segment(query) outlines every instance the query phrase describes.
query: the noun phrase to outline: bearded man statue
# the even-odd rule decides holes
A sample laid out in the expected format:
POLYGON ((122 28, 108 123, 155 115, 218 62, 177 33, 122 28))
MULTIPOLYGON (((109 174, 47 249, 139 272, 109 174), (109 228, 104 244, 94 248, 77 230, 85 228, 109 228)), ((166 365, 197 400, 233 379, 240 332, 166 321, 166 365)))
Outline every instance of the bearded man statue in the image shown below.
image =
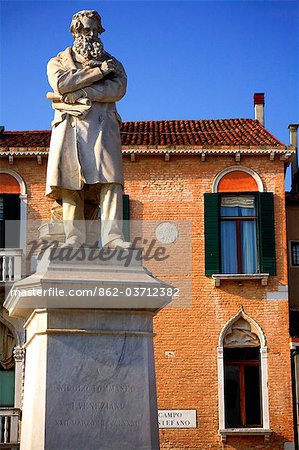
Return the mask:
POLYGON ((92 10, 83 10, 73 16, 70 30, 74 38, 73 46, 67 48, 49 61, 47 68, 48 80, 54 92, 48 93, 48 98, 52 100, 55 114, 52 124, 52 130, 47 171, 47 180, 46 195, 56 200, 52 210, 52 219, 63 218, 65 237, 65 247, 77 247, 87 244, 88 222, 95 223, 90 219, 98 219, 99 207, 101 211, 101 235, 102 245, 112 248, 129 248, 132 243, 124 241, 122 232, 123 196, 123 175, 120 130, 121 120, 114 104, 125 95, 127 82, 126 74, 120 62, 105 51, 98 35, 104 32, 99 14, 92 10))

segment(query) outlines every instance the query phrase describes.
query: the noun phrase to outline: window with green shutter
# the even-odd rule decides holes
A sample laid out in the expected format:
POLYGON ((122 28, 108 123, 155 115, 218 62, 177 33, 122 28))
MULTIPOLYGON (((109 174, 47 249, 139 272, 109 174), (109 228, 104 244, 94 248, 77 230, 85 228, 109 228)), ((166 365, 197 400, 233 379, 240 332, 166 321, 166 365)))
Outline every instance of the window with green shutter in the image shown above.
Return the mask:
POLYGON ((217 193, 213 193, 209 194, 204 194, 204 213, 205 235, 205 270, 207 276, 211 276, 216 273, 220 273, 220 237, 219 210, 219 202, 220 198, 217 193))
POLYGON ((213 193, 204 195, 205 227, 205 272, 207 277, 216 274, 239 274, 268 273, 272 275, 276 275, 275 240, 274 217, 274 202, 272 193, 235 193, 213 193))

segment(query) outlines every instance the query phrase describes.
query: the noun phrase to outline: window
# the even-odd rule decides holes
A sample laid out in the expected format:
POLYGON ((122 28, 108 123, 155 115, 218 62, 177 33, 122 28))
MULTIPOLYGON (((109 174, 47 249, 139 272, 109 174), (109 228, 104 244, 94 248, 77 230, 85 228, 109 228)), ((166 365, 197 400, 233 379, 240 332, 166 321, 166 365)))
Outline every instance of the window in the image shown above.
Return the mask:
POLYGON ((261 404, 260 362, 260 347, 253 348, 224 348, 224 373, 225 385, 224 389, 225 405, 226 428, 257 427, 262 427, 261 404))
POLYGON ((237 314, 226 323, 221 332, 217 351, 218 355, 219 431, 224 442, 229 435, 239 434, 244 435, 264 435, 265 440, 269 439, 271 433, 269 419, 267 352, 266 339, 262 330, 256 322, 245 314, 242 307, 237 314))
POLYGON ((10 249, 15 248, 21 248, 25 253, 26 245, 26 233, 27 227, 26 223, 27 217, 27 192, 25 183, 21 176, 18 173, 11 169, 4 169, 0 168, 0 248, 6 248, 10 249), (6 237, 5 234, 5 220, 6 224, 6 237))
POLYGON ((13 355, 13 350, 16 344, 13 334, 9 328, 4 324, 0 320, 0 407, 14 406, 14 392, 15 388, 14 384, 15 380, 15 361, 13 355))
POLYGON ((294 266, 299 266, 299 242, 296 242, 292 241, 291 244, 291 265, 294 266))
POLYGON ((260 273, 274 275, 276 274, 275 242, 274 217, 274 198, 272 193, 259 192, 255 193, 229 193, 225 194, 213 193, 204 195, 205 245, 205 271, 207 277, 216 274, 256 274, 260 273))
POLYGON ((20 242, 20 203, 19 194, 0 194, 0 248, 19 248, 20 242), (5 227, 5 221, 9 221, 9 228, 5 227))
POLYGON ((256 215, 255 200, 254 196, 222 196, 220 202, 220 228, 221 236, 220 240, 221 244, 221 273, 243 273, 248 274, 257 272, 257 251, 256 228, 256 215))

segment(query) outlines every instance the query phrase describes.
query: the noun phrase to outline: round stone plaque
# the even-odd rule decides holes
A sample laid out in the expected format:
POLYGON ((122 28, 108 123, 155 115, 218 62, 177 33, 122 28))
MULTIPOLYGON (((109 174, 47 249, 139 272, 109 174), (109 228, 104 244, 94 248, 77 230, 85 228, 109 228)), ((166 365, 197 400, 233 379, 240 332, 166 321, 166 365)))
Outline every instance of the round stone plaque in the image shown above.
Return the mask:
POLYGON ((156 228, 155 233, 157 240, 164 244, 171 244, 175 242, 177 240, 178 236, 178 230, 174 223, 166 222, 161 222, 156 228))

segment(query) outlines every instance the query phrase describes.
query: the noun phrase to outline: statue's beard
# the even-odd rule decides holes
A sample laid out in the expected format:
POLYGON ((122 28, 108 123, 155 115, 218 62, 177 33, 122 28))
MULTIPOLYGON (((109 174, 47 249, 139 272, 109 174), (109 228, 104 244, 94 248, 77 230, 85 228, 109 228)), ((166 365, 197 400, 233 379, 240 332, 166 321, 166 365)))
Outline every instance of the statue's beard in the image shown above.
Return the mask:
POLYGON ((96 60, 100 60, 104 55, 103 42, 98 38, 94 38, 86 37, 82 35, 77 35, 74 41, 73 49, 76 53, 80 54, 84 59, 89 60, 95 59, 96 60))

